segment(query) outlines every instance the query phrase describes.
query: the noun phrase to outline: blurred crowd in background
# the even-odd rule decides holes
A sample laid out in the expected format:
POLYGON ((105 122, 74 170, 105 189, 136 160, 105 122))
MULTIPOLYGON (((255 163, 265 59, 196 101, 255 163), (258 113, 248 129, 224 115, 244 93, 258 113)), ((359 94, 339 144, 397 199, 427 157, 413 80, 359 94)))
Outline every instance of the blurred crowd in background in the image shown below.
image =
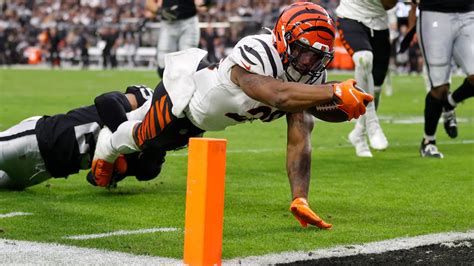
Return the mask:
MULTIPOLYGON (((105 68, 121 66, 154 66, 156 58, 156 47, 160 16, 151 16, 145 9, 145 0, 0 0, 0 65, 49 63, 53 67, 62 65, 88 67, 92 65, 99 65, 105 68)), ((243 36, 262 32, 264 27, 271 29, 283 7, 295 1, 289 0, 216 0, 213 5, 204 12, 200 12, 201 32, 200 47, 209 51, 208 60, 214 62, 225 56, 233 45, 243 36)), ((392 62, 392 71, 404 73, 421 72, 422 68, 421 53, 415 41, 405 54, 396 54, 397 47, 407 31, 407 18, 410 5, 400 1, 396 7, 389 12, 391 35, 393 45, 392 62)), ((312 0, 327 9, 332 16, 340 0, 312 0)), ((351 64, 342 66, 333 63, 333 68, 351 68, 351 64)), ((340 52, 345 53, 343 48, 340 52)))

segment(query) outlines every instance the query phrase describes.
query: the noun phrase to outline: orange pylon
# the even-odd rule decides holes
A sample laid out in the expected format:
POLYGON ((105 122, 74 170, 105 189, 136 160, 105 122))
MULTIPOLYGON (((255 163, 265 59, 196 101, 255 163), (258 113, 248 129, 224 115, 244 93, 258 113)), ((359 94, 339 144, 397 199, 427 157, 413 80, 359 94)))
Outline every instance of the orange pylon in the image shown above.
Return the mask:
POLYGON ((185 225, 184 256, 184 263, 190 265, 221 265, 223 222, 226 155, 226 139, 198 138, 191 138, 189 142, 188 159, 188 168, 186 202, 185 225))

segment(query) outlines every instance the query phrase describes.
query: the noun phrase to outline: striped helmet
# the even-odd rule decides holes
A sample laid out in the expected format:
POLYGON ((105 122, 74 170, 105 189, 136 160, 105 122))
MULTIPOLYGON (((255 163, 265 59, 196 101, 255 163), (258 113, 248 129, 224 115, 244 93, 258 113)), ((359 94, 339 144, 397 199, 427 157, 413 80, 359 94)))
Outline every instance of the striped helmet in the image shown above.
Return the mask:
POLYGON ((292 81, 300 81, 302 76, 319 77, 323 71, 333 58, 335 33, 335 23, 324 8, 316 4, 308 2, 297 2, 285 8, 279 17, 273 30, 275 37, 275 46, 283 63, 288 78, 292 81), (295 77, 295 72, 299 73, 299 77, 295 77))

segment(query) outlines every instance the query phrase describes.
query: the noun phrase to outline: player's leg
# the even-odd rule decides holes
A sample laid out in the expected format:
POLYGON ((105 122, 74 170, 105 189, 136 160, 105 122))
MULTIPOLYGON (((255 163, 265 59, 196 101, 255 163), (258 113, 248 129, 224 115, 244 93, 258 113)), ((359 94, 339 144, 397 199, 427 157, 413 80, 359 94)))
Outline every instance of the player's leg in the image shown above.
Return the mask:
POLYGON ((431 88, 430 92, 427 93, 425 100, 424 119, 425 119, 424 130, 424 135, 420 149, 420 153, 422 157, 443 158, 443 154, 439 152, 436 146, 436 133, 437 125, 443 109, 443 105, 447 98, 449 90, 452 50, 454 37, 451 25, 451 20, 449 14, 434 12, 422 11, 417 22, 417 29, 420 46, 424 59, 431 88), (444 38, 438 38, 441 33, 444 38))
POLYGON ((198 17, 197 15, 179 22, 180 24, 181 35, 179 39, 179 46, 178 50, 183 50, 195 47, 198 47, 200 36, 200 30, 198 22, 198 17))
MULTIPOLYGON (((341 18, 338 18, 338 31, 343 44, 347 51, 352 57, 355 64, 355 78, 359 86, 372 94, 369 89, 373 88, 373 80, 368 78, 372 71, 372 62, 373 58, 372 49, 369 39, 369 29, 360 23, 354 20, 341 18)), ((360 157, 372 157, 366 138, 366 116, 362 116, 357 120, 354 128, 350 133, 348 137, 351 143, 356 148, 356 155, 360 157)), ((368 107, 366 113, 369 112, 368 107)))
POLYGON ((20 190, 40 183, 52 177, 45 169, 45 165, 40 153, 35 133, 35 126, 39 117, 35 117, 25 120, 14 126, 0 133, 0 188, 20 190))
MULTIPOLYGON (((357 61, 355 69, 355 78, 357 81, 359 86, 367 90, 368 85, 363 68, 364 61, 371 61, 372 59, 367 57, 371 57, 371 49, 367 33, 367 29, 361 24, 353 20, 338 18, 338 31, 344 46, 350 55, 353 57, 354 61, 357 61)), ((351 143, 355 148, 357 157, 373 157, 366 139, 365 116, 362 116, 356 120, 356 124, 353 130, 349 133, 348 138, 351 143)))
POLYGON ((162 79, 165 66, 165 54, 177 51, 178 48, 179 32, 176 28, 176 23, 174 22, 162 21, 161 24, 158 42, 157 45, 157 60, 158 68, 157 70, 160 77, 162 79))
MULTIPOLYGON (((196 127, 186 118, 179 118, 173 115, 172 110, 173 104, 162 82, 161 81, 154 92, 151 106, 142 121, 128 121, 121 124, 113 134, 101 131, 97 144, 91 171, 98 186, 106 186, 110 183, 115 161, 120 154, 128 154, 141 151, 148 152, 153 152, 156 154, 162 154, 166 151, 175 149, 187 145, 189 138, 205 132, 196 127)), ((154 159, 161 161, 159 157, 154 159)))
POLYGON ((474 12, 469 12, 467 13, 459 14, 456 18, 455 24, 458 25, 456 32, 457 33, 454 41, 453 56, 455 61, 463 70, 467 76, 463 82, 453 93, 448 95, 448 101, 444 104, 445 112, 443 112, 444 124, 445 129, 449 136, 453 138, 457 137, 457 125, 455 117, 454 109, 458 103, 463 101, 466 99, 474 96, 474 53, 473 49, 474 37, 474 23, 469 22, 474 20, 474 12))
POLYGON ((361 116, 360 118, 356 120, 356 123, 354 129, 349 133, 348 138, 352 145, 355 147, 356 151, 356 155, 360 157, 373 157, 366 139, 365 117, 366 116, 361 116))
POLYGON ((371 40, 371 44, 373 49, 373 66, 372 73, 374 81, 374 88, 375 106, 376 111, 380 102, 381 90, 382 86, 387 75, 390 62, 390 57, 391 47, 389 37, 389 30, 383 30, 381 31, 374 31, 374 36, 371 40))
POLYGON ((383 150, 387 148, 389 144, 381 127, 376 112, 380 99, 381 89, 388 69, 390 57, 390 49, 389 30, 388 30, 375 31, 375 29, 371 35, 370 42, 372 47, 373 53, 372 76, 374 89, 373 94, 375 98, 374 103, 369 104, 368 108, 369 110, 366 115, 366 126, 369 140, 371 147, 377 150, 383 150))

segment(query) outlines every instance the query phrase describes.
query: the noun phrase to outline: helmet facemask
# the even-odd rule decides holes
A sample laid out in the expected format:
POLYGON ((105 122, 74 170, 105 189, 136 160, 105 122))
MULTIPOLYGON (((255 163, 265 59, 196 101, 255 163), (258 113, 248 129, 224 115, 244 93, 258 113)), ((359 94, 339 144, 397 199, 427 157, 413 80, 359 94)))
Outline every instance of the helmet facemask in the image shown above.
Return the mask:
POLYGON ((321 75, 333 58, 333 52, 328 50, 330 49, 323 44, 317 43, 312 47, 304 43, 305 39, 303 37, 302 40, 297 40, 291 43, 288 47, 288 51, 286 54, 288 62, 285 66, 286 75, 288 80, 293 82, 314 83, 321 75))

